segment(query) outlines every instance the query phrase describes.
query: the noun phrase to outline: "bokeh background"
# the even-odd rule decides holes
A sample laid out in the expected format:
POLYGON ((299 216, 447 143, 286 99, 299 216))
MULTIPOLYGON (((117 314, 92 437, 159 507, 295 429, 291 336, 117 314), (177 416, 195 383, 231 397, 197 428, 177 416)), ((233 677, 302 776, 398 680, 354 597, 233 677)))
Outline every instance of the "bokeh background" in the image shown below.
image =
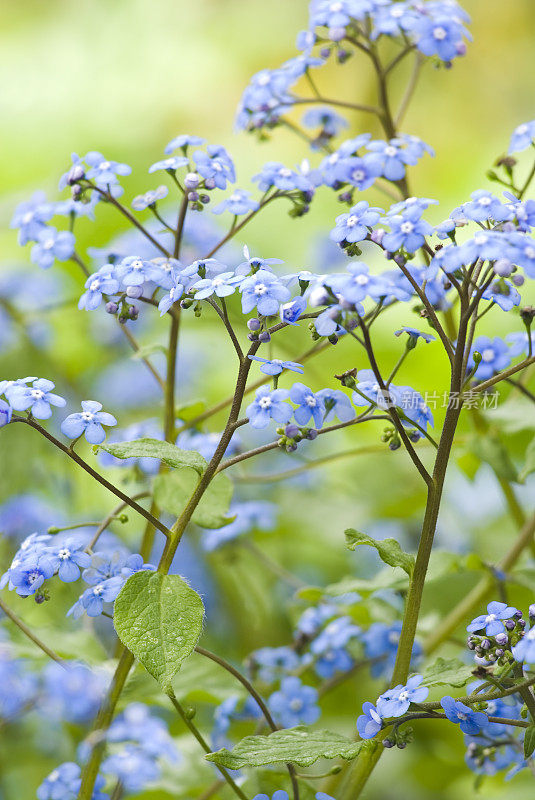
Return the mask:
MULTIPOLYGON (((119 418, 121 426, 161 413, 158 401, 140 363, 132 361, 109 319, 78 313, 69 301, 78 297, 82 283, 74 265, 56 265, 45 293, 33 281, 28 248, 21 249, 8 225, 15 205, 40 188, 55 200, 58 176, 65 171, 72 153, 95 149, 134 168, 126 184, 128 198, 166 181, 146 173, 172 136, 188 131, 225 145, 235 157, 239 186, 246 188, 265 160, 280 160, 291 166, 309 154, 302 140, 280 129, 266 143, 234 130, 234 110, 251 74, 264 67, 275 67, 294 54, 295 35, 308 22, 305 0, 76 0, 25 0, 19 3, 0 1, 0 288, 17 269, 25 276, 23 289, 44 302, 33 302, 24 316, 4 304, 0 321, 0 378, 33 373, 52 378, 73 407, 91 392, 119 418)), ((394 535, 408 548, 415 547, 424 496, 403 454, 384 451, 376 429, 345 434, 289 459, 273 456, 236 474, 243 497, 274 501, 279 505, 278 524, 271 533, 255 533, 255 544, 307 584, 324 585, 348 575, 365 575, 379 566, 367 552, 347 553, 343 546, 343 528, 351 525, 377 536, 394 535), (377 449, 375 453, 338 462, 323 470, 303 471, 298 480, 257 481, 254 476, 303 466, 303 460, 363 446, 377 449)), ((532 0, 466 0, 474 42, 450 71, 426 68, 403 128, 434 146, 436 158, 425 157, 410 175, 414 193, 439 199, 442 207, 430 210, 431 221, 440 221, 474 189, 488 185, 484 173, 506 149, 512 128, 535 115, 533 97, 535 7, 532 0)), ((287 644, 298 604, 290 588, 237 542, 206 557, 194 530, 177 566, 206 595, 208 610, 207 637, 234 658, 244 658, 255 646, 287 644)), ((481 466, 470 448, 471 424, 464 424, 448 484, 438 541, 441 547, 465 555, 477 550, 486 563, 501 555, 514 534, 514 525, 505 514, 499 488, 488 467, 481 466)), ((0 437, 0 503, 32 491, 48 505, 51 522, 104 515, 114 503, 29 431, 13 428, 0 437)), ((464 767, 462 738, 456 729, 422 724, 415 746, 384 759, 366 796, 373 798, 464 800, 474 795, 474 776, 464 767)), ((338 209, 333 195, 323 191, 307 217, 293 221, 275 204, 249 226, 243 240, 255 254, 283 258, 288 268, 321 269, 337 257, 323 242, 338 209)), ((191 320, 186 326, 180 360, 179 401, 213 403, 227 395, 232 387, 232 353, 213 319, 191 320)), ((70 745, 58 727, 52 741, 42 721, 6 732, 4 756, 0 758, 0 792, 3 800, 32 796, 42 777, 69 753, 70 745)), ((100 655, 90 644, 63 615, 72 595, 65 587, 43 608, 9 597, 11 604, 44 635, 52 632, 58 648, 96 662, 100 655)), ((345 67, 323 70, 320 81, 326 95, 366 101, 373 96, 373 80, 357 57, 345 67)), ((361 702, 375 694, 377 686, 361 676, 328 698, 324 726, 350 729, 361 702)), ((427 392, 445 391, 445 362, 436 344, 423 347, 407 366, 405 382, 427 392)), ((428 629, 480 576, 465 570, 448 576, 425 597, 423 627, 428 629)), ((316 390, 332 382, 332 373, 362 363, 345 345, 329 350, 307 367, 307 380, 316 390)), ((85 256, 87 247, 102 247, 123 225, 107 209, 99 210, 96 223, 80 222, 77 248, 85 256)), ((523 800, 532 789, 532 777, 525 772, 508 784, 499 776, 483 783, 484 796, 523 800)), ((407 308, 395 313, 379 335, 378 351, 387 366, 398 358, 393 325, 414 320, 407 308)), ((513 459, 521 460, 530 426, 529 411, 518 423, 501 413, 513 459)), ((144 320, 138 337, 144 345, 166 340, 162 323, 144 320)), ((281 342, 281 351, 294 358, 308 347, 305 330, 281 342)), ((487 331, 511 331, 511 319, 497 311, 487 317, 487 331)), ((141 795, 148 798, 183 797, 179 784, 141 795)), ((135 550, 140 528, 133 519, 121 533, 135 550)), ((350 132, 374 131, 368 118, 354 115, 350 132)), ((534 503, 534 483, 516 488, 523 503, 534 503)), ((517 590, 513 602, 532 601, 529 589, 517 590)), ((1 569, 6 568, 13 541, 5 541, 1 569)), ((194 778, 181 784, 197 797, 194 778)), ((201 707, 207 721, 214 706, 201 707)), ((384 202, 371 191, 367 199, 384 202)), ((210 425, 217 431, 221 416, 210 425)))

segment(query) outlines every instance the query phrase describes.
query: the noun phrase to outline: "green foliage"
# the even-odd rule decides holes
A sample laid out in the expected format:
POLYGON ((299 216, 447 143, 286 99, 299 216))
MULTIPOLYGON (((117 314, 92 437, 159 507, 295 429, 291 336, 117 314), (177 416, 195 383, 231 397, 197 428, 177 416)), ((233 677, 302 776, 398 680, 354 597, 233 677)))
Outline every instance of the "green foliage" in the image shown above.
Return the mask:
POLYGON ((312 765, 320 758, 332 759, 337 758, 354 759, 364 747, 369 747, 371 743, 360 741, 353 741, 337 733, 325 730, 311 730, 302 725, 294 728, 276 731, 267 736, 248 736, 241 740, 231 751, 224 749, 206 755, 207 759, 230 769, 239 769, 243 767, 256 767, 285 762, 303 767, 312 765))
POLYGON ((489 432, 482 436, 474 436, 470 443, 470 447, 477 457, 482 461, 489 464, 495 472, 497 476, 504 480, 514 482, 518 480, 518 473, 505 446, 497 434, 489 432))
POLYGON ((360 545, 368 545, 376 549, 382 561, 393 567, 400 567, 410 576, 414 567, 414 557, 404 552, 397 541, 392 538, 388 538, 378 541, 367 535, 352 529, 345 530, 346 542, 348 549, 353 550, 360 545))
POLYGON ((114 623, 117 633, 122 642, 160 684, 165 693, 172 689, 172 680, 182 663, 192 652, 201 634, 204 610, 201 597, 178 576, 149 571, 140 571, 131 576, 125 584, 115 602, 114 623))
POLYGON ((196 451, 183 450, 168 442, 147 438, 142 438, 135 441, 103 444, 99 448, 120 459, 127 459, 132 457, 139 458, 143 457, 158 458, 171 468, 192 467, 200 476, 205 471, 208 462, 196 451))
POLYGON ((473 666, 464 664, 458 658, 448 659, 444 659, 439 657, 429 666, 425 670, 423 674, 423 684, 429 687, 440 686, 445 685, 455 687, 463 687, 471 680, 473 680, 473 666))
POLYGON ((524 482, 529 475, 535 472, 535 437, 533 437, 526 450, 525 457, 525 461, 524 466, 518 478, 519 482, 524 482))
POLYGON ((531 726, 527 728, 525 732, 524 745, 524 757, 528 758, 532 755, 535 750, 535 725, 531 725, 531 726))
MULTIPOLYGON (((213 478, 192 516, 192 520, 201 527, 210 528, 220 528, 232 521, 234 517, 227 517, 230 502, 232 498, 233 487, 232 483, 226 474, 220 473, 213 478)), ((157 476, 154 482, 154 498, 159 507, 179 517, 195 489, 199 479, 195 471, 189 468, 184 468, 175 471, 157 476)))

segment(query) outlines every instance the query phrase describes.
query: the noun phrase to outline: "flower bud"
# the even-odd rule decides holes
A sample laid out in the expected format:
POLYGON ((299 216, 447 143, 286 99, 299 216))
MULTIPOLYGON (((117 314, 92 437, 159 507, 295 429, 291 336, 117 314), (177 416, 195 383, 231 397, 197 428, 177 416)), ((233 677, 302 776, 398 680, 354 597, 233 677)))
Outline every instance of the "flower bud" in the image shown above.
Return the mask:
POLYGON ((186 188, 191 189, 195 189, 199 186, 200 180, 200 176, 194 172, 190 172, 186 174, 184 180, 184 184, 186 188))
POLYGON ((261 323, 259 322, 261 321, 256 318, 252 318, 248 320, 247 325, 248 329, 253 332, 258 331, 261 327, 261 323))
POLYGON ((126 294, 129 298, 136 299, 140 298, 143 294, 143 290, 141 286, 128 286, 126 290, 126 294))
POLYGON ((287 424, 284 430, 285 435, 290 438, 295 438, 295 437, 299 432, 299 428, 297 425, 293 424, 287 424))
POLYGON ((118 305, 116 302, 110 301, 106 303, 105 308, 106 312, 113 315, 117 313, 118 309, 118 305))
POLYGON ((262 331, 258 336, 258 340, 263 343, 268 343, 271 339, 271 337, 268 331, 262 331))

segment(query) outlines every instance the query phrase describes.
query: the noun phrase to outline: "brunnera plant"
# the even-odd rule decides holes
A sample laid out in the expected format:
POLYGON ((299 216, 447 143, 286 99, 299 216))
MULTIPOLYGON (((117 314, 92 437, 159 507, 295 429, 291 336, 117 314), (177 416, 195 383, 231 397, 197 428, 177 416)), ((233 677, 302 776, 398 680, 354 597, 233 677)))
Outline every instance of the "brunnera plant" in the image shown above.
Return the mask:
POLYGON ((106 438, 118 420, 96 400, 83 400, 81 411, 61 412, 68 402, 55 392, 54 375, 21 377, 0 381, 0 425, 26 425, 117 498, 118 504, 93 526, 59 525, 25 538, 0 584, 41 604, 48 600, 51 581, 82 582, 80 597, 66 613, 76 620, 103 618, 92 634, 109 636, 112 625, 118 640, 112 677, 61 657, 32 631, 2 599, 0 607, 15 626, 50 658, 41 687, 7 652, 1 668, 9 689, 8 718, 28 705, 38 690, 61 705, 66 721, 93 725, 78 747, 78 762, 63 762, 37 788, 38 800, 86 800, 137 794, 160 777, 163 762, 179 756, 164 719, 136 698, 132 667, 139 661, 188 728, 209 764, 203 798, 224 791, 244 799, 265 797, 277 775, 276 799, 310 797, 359 798, 385 749, 408 746, 423 719, 455 723, 466 736, 468 766, 480 775, 529 768, 535 745, 535 624, 535 605, 527 618, 505 600, 510 571, 533 543, 535 518, 520 507, 512 486, 535 470, 535 450, 530 446, 520 475, 486 414, 504 381, 535 403, 525 372, 534 362, 533 308, 523 305, 520 290, 535 274, 535 201, 527 198, 535 168, 514 158, 535 145, 535 121, 520 125, 513 133, 508 155, 499 159, 487 177, 501 187, 501 195, 480 188, 434 226, 424 218, 436 200, 411 196, 408 168, 433 151, 429 145, 399 129, 425 65, 447 68, 466 51, 468 16, 454 0, 311 0, 309 28, 297 38, 298 54, 280 67, 256 73, 243 95, 237 115, 237 127, 263 138, 286 126, 308 143, 311 152, 298 169, 270 161, 254 176, 255 190, 233 189, 223 200, 221 193, 236 181, 234 162, 226 149, 194 135, 178 134, 148 171, 167 182, 125 203, 122 181, 131 168, 93 151, 73 160, 60 182, 71 198, 53 203, 38 194, 16 209, 13 221, 22 245, 31 243, 31 261, 44 270, 58 261, 73 261, 81 273, 80 312, 111 315, 161 390, 163 415, 106 438), (204 529, 207 550, 215 548, 265 521, 272 511, 263 500, 234 501, 233 466, 273 451, 291 453, 339 429, 380 422, 385 448, 406 451, 428 496, 416 554, 406 553, 395 539, 377 540, 355 529, 345 531, 347 548, 374 547, 390 572, 380 578, 298 591, 309 605, 298 620, 292 642, 257 650, 244 671, 202 646, 204 600, 170 567, 191 522, 204 529), (446 475, 462 414, 476 418, 479 457, 495 471, 520 531, 501 559, 421 641, 420 612, 446 475), (318 193, 333 191, 342 207, 329 233, 348 258, 340 272, 284 274, 280 260, 252 255, 245 245, 241 262, 228 244, 245 237, 247 224, 272 203, 296 217, 306 214, 318 193), (180 332, 213 311, 235 352, 231 394, 206 410, 178 408, 180 332), (228 674, 241 693, 224 700, 215 710, 213 731, 205 732, 176 690, 180 667, 194 652, 228 674), (323 694, 362 668, 388 687, 375 699, 355 698, 355 737, 319 727, 323 694), (449 369, 444 418, 437 431, 429 399, 402 381, 403 367, 422 347, 434 347, 449 369), (367 64, 377 83, 373 106, 323 95, 320 69, 333 61, 344 71, 367 64), (132 238, 83 257, 75 247, 80 217, 96 218, 104 205, 132 226, 132 238), (390 620, 356 624, 355 609, 380 588, 400 592, 404 607, 390 620), (348 367, 324 388, 309 388, 306 363, 335 344, 342 348, 348 367), (154 351, 138 346, 135 331, 149 314, 168 330, 164 375, 153 364, 154 351), (232 219, 227 232, 207 247, 201 230, 184 251, 185 237, 211 209, 232 219), (107 529, 128 513, 140 518, 145 530, 134 554, 107 529), (374 140, 369 132, 338 141, 354 111, 379 121, 385 138, 374 140), (310 331, 311 348, 288 359, 275 357, 281 335, 288 342, 298 327, 310 331), (467 650, 448 660, 433 654, 471 618, 467 650), (138 477, 135 494, 106 476, 109 464, 133 467, 138 477), (394 367, 383 364, 375 345, 377 329, 393 333, 394 367), (402 97, 393 96, 390 77, 407 58, 414 66, 402 97), (392 331, 390 310, 401 305, 417 313, 417 324, 392 331), (263 443, 246 450, 236 442, 240 428, 264 431, 263 443), (505 339, 488 335, 494 317, 508 312, 512 329, 505 339), (204 425, 223 409, 228 416, 221 435, 207 434, 204 425), (252 732, 232 745, 227 730, 241 719, 252 732), (364 193, 372 187, 384 196, 384 207, 369 206, 364 193), (61 413, 61 436, 50 433, 45 421, 61 413), (83 437, 95 450, 88 461, 77 452, 83 437), (303 771, 321 758, 328 764, 322 774, 303 771), (148 563, 158 538, 163 544, 159 562, 148 563), (306 107, 300 124, 294 120, 297 106, 306 107), (59 229, 50 223, 54 216, 67 221, 59 229), (371 260, 386 268, 370 271, 371 260))

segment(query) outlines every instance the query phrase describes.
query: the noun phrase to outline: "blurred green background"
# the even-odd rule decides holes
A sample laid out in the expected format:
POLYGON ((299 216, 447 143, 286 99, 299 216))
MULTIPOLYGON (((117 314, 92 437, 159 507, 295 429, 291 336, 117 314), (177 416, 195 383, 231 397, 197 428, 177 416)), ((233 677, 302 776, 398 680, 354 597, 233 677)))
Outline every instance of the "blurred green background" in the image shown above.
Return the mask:
MULTIPOLYGON (((263 67, 275 67, 295 53, 295 34, 308 24, 305 0, 66 0, 0 1, 0 254, 3 272, 29 262, 29 247, 21 251, 9 223, 14 206, 40 187, 56 200, 57 177, 67 169, 70 153, 94 149, 133 166, 133 175, 123 181, 127 198, 166 181, 160 175, 148 176, 146 170, 173 136, 187 131, 225 145, 236 159, 239 187, 249 188, 249 180, 268 159, 296 165, 308 154, 302 141, 280 129, 265 143, 233 130, 235 107, 251 75, 263 67)), ((411 173, 413 193, 440 199, 442 208, 429 210, 433 222, 444 218, 475 189, 486 185, 485 172, 506 149, 512 128, 535 115, 533 96, 535 5, 531 0, 466 0, 474 42, 449 72, 427 66, 402 130, 417 135, 436 148, 436 159, 425 157, 411 173)), ((345 554, 342 531, 349 525, 371 530, 372 523, 398 525, 407 548, 415 547, 423 500, 421 485, 402 454, 378 453, 360 460, 344 460, 307 485, 276 484, 275 500, 281 505, 280 524, 275 534, 256 538, 269 555, 317 586, 370 567, 363 554, 345 554)), ((208 559, 209 573, 223 600, 226 639, 208 626, 206 634, 236 657, 245 657, 251 648, 288 642, 293 600, 244 547, 226 548, 208 559)), ((117 354, 105 339, 88 339, 95 321, 67 308, 48 315, 53 330, 48 344, 37 349, 18 327, 19 343, 0 352, 0 378, 33 373, 54 379, 73 406, 92 384, 102 366, 113 366, 117 354)), ((418 744, 384 758, 366 795, 371 799, 462 800, 473 796, 474 777, 464 766, 460 733, 427 723, 418 730, 418 744)), ((0 501, 36 486, 65 514, 104 516, 114 502, 58 457, 29 430, 2 431, 0 501)), ((497 483, 482 469, 473 485, 467 478, 478 466, 466 443, 472 428, 465 423, 457 456, 464 471, 453 471, 441 526, 441 545, 464 552, 479 550, 486 561, 501 556, 515 528, 503 513, 497 483), (482 519, 482 503, 491 509, 482 519)), ((319 234, 327 233, 339 208, 332 193, 320 192, 308 216, 294 221, 276 204, 251 224, 244 239, 254 253, 283 258, 290 272, 294 268, 322 268, 315 252, 319 234)), ((232 354, 214 321, 208 318, 201 325, 205 373, 192 391, 180 384, 179 399, 213 402, 228 394, 233 383, 228 373, 232 354)), ((54 754, 33 755, 29 741, 11 740, 4 780, 5 799, 33 797, 35 786, 58 761, 54 754)), ((373 80, 358 57, 344 67, 322 71, 319 81, 326 95, 366 101, 373 97, 373 80)), ((444 359, 435 343, 408 364, 404 380, 422 391, 445 390, 444 359)), ((477 572, 448 577, 423 604, 428 626, 477 580, 477 572)), ((328 702, 326 727, 351 725, 349 718, 338 719, 340 707, 356 710, 378 687, 361 676, 328 702)), ((315 390, 330 384, 332 373, 355 365, 355 356, 341 346, 312 361, 305 377, 315 390)), ((105 245, 118 223, 109 210, 98 210, 96 224, 80 221, 77 249, 105 245)), ((532 791, 530 775, 523 774, 507 785, 501 775, 484 783, 485 797, 522 800, 532 791)), ((9 600, 37 628, 74 631, 75 626, 63 622, 67 600, 44 621, 42 608, 28 608, 10 595, 9 600)), ((398 350, 392 340, 393 324, 413 321, 408 307, 394 313, 379 335, 378 352, 386 365, 396 362, 398 350)), ((323 454, 363 445, 378 446, 378 429, 344 435, 321 450, 323 454)), ((520 323, 496 311, 487 318, 487 331, 520 330, 520 323)), ((507 435, 513 458, 521 459, 526 441, 522 424, 507 435)), ((121 425, 160 412, 155 404, 118 413, 121 425)), ((69 296, 78 297, 81 281, 73 266, 55 265, 65 276, 69 296)), ((288 339, 281 346, 293 359, 310 344, 302 330, 295 345, 288 339)), ((155 325, 139 335, 144 344, 166 339, 163 328, 155 325)), ((247 486, 251 497, 274 497, 262 483, 247 486)), ((371 131, 369 118, 354 116, 352 132, 371 131)), ((125 536, 134 548, 140 533, 134 520, 125 536)), ((520 491, 527 504, 534 499, 533 482, 520 491)), ((250 469, 260 474, 275 468, 267 460, 250 469)), ((141 795, 155 798, 182 797, 162 790, 141 795)), ((529 591, 520 592, 513 602, 532 601, 529 591)), ((370 192, 367 198, 380 205, 385 199, 370 192)), ((296 465, 281 460, 281 470, 296 465)))

